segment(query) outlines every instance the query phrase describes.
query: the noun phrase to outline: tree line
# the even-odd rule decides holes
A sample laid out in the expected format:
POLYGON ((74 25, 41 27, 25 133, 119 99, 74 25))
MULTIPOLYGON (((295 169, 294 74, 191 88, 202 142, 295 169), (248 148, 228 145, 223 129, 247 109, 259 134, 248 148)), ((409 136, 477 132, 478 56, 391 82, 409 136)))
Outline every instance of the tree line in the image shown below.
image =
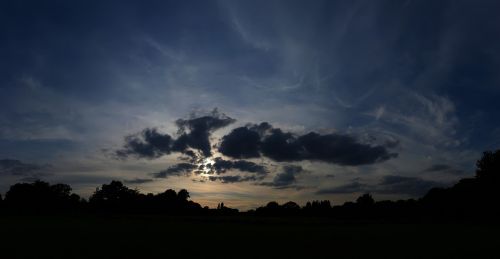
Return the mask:
POLYGON ((448 219, 493 219, 500 216, 500 188, 500 150, 484 152, 482 157, 476 162, 476 174, 474 178, 465 178, 449 188, 434 188, 430 190, 422 198, 393 201, 375 201, 371 195, 367 193, 362 195, 353 202, 347 202, 341 205, 333 206, 329 200, 318 200, 307 202, 305 206, 301 206, 292 201, 281 204, 273 201, 264 206, 245 212, 240 212, 236 209, 228 208, 222 203, 218 204, 217 209, 210 209, 190 200, 189 192, 185 189, 177 191, 170 189, 158 194, 142 194, 137 190, 129 188, 119 181, 112 181, 97 188, 87 201, 74 193, 68 184, 51 184, 41 181, 36 181, 32 183, 19 183, 12 185, 5 195, 4 200, 0 195, 0 212, 7 213, 11 212, 18 213, 59 213, 63 212, 92 213, 110 212, 115 213, 159 213, 175 215, 183 214, 196 215, 234 215, 238 214, 262 216, 323 216, 348 219, 374 218, 391 219, 437 218, 448 219))
POLYGON ((387 200, 375 202, 371 195, 367 193, 362 195, 353 202, 348 202, 338 206, 332 206, 329 200, 307 202, 305 206, 301 207, 294 202, 288 202, 281 205, 275 202, 270 202, 266 205, 250 212, 253 214, 262 215, 317 215, 348 219, 365 218, 396 219, 478 219, 482 220, 495 219, 500 216, 500 150, 484 152, 482 157, 476 163, 475 177, 461 179, 454 185, 448 188, 431 188, 422 198, 393 201, 387 200))
POLYGON ((52 212, 108 212, 131 213, 181 213, 199 211, 203 209, 201 205, 189 199, 191 194, 184 188, 178 192, 174 190, 170 189, 158 194, 142 194, 138 190, 129 188, 119 181, 112 181, 108 184, 104 184, 95 191, 87 200, 72 192, 72 188, 66 184, 56 184, 52 185, 43 181, 36 181, 32 183, 19 183, 12 185, 5 195, 5 199, 1 200, 0 207, 6 211, 21 212, 43 213, 52 212))

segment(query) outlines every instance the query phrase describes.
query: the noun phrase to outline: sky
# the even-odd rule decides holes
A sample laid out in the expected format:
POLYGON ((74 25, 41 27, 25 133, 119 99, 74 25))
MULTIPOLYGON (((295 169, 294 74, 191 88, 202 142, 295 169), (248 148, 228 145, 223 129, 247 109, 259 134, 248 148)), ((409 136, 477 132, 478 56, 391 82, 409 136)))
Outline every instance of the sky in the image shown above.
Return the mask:
POLYGON ((496 1, 413 1, 409 0, 349 1, 260 1, 126 1, 44 1, 6 0, 0 2, 0 193, 4 194, 16 182, 40 180, 70 184, 75 192, 87 198, 97 187, 116 179, 144 193, 186 188, 194 201, 212 207, 223 201, 227 206, 245 210, 264 205, 269 201, 285 202, 292 200, 302 205, 309 200, 327 199, 338 205, 369 192, 376 200, 417 198, 433 187, 451 185, 461 178, 473 177, 475 163, 483 151, 499 149, 500 143, 500 123, 498 119, 500 92, 500 3, 496 1))

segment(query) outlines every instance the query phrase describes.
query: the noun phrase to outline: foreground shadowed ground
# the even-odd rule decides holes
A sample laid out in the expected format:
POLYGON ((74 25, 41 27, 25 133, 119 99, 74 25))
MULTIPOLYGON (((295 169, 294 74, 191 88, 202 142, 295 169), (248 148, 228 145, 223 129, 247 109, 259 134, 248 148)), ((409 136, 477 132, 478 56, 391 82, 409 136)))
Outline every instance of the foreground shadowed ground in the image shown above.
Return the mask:
POLYGON ((100 216, 4 216, 0 218, 0 227, 2 231, 0 245, 4 258, 38 258, 42 257, 57 258, 165 258, 202 257, 219 258, 414 258, 498 258, 498 244, 500 246, 499 225, 482 225, 478 223, 418 223, 344 222, 323 218, 260 218, 241 216, 219 217, 115 216, 100 216))

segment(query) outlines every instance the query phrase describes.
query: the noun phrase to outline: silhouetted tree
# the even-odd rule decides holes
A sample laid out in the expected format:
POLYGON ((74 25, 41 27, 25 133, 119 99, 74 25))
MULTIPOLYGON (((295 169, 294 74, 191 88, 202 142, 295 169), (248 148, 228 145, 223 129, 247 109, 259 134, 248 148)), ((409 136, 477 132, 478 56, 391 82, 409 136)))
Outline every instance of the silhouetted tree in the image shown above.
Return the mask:
POLYGON ((89 199, 89 203, 95 207, 102 209, 109 210, 130 210, 138 205, 138 202, 140 198, 139 191, 131 189, 123 185, 120 181, 113 181, 109 184, 103 184, 101 188, 97 188, 93 195, 89 199))
POLYGON ((498 190, 500 182, 500 149, 494 152, 490 151, 484 152, 482 157, 476 162, 476 177, 462 179, 452 187, 448 188, 433 188, 423 197, 420 200, 424 214, 428 217, 435 217, 439 214, 441 217, 466 218, 493 218, 500 215, 499 213, 500 209, 498 203, 500 196, 498 190))
POLYGON ((155 196, 153 195, 152 199, 155 200, 151 207, 154 207, 154 210, 166 211, 170 211, 175 210, 180 206, 178 200, 178 196, 175 190, 170 189, 166 189, 163 193, 160 193, 155 196))
POLYGON ((186 205, 185 208, 186 209, 191 211, 196 210, 202 210, 202 206, 198 203, 195 202, 191 200, 189 200, 186 205))
POLYGON ((190 197, 189 192, 185 189, 181 189, 178 193, 177 195, 179 200, 182 201, 187 201, 190 197))
POLYGON ((277 215, 280 211, 280 206, 277 202, 273 201, 269 202, 268 202, 266 206, 257 208, 256 210, 256 214, 265 215, 277 215))
POLYGON ((482 157, 476 163, 476 177, 480 180, 484 182, 490 181, 498 184, 500 177, 500 150, 493 151, 488 151, 484 152, 482 157))
POLYGON ((22 210, 28 210, 45 211, 74 208, 77 206, 80 200, 79 196, 75 194, 71 194, 71 186, 64 184, 60 184, 50 185, 49 183, 41 181, 36 181, 32 183, 19 183, 10 187, 6 194, 5 201, 8 205, 10 207, 22 210))
POLYGON ((278 203, 274 201, 272 201, 268 203, 265 207, 266 209, 271 210, 278 210, 280 207, 278 203))
POLYGON ((130 189, 122 184, 120 181, 113 181, 109 184, 103 184, 101 188, 97 188, 93 195, 89 199, 90 202, 105 201, 126 201, 134 199, 139 195, 137 190, 130 189))
POLYGON ((368 193, 366 193, 357 198, 356 202, 359 206, 366 207, 372 206, 375 202, 371 195, 368 193))
POLYGON ((317 200, 315 200, 311 202, 307 202, 304 208, 303 209, 306 214, 319 215, 326 215, 331 213, 331 208, 332 208, 331 204, 329 200, 321 200, 323 201, 317 200))
POLYGON ((230 208, 225 206, 223 202, 222 202, 218 204, 217 209, 216 211, 218 215, 234 215, 238 213, 239 211, 236 209, 230 208))
POLYGON ((158 194, 157 196, 163 200, 168 201, 173 201, 177 199, 177 195, 176 191, 171 189, 168 189, 162 193, 158 194))
POLYGON ((300 206, 296 203, 292 201, 288 201, 290 202, 287 202, 281 206, 283 209, 287 210, 296 211, 300 210, 300 206))

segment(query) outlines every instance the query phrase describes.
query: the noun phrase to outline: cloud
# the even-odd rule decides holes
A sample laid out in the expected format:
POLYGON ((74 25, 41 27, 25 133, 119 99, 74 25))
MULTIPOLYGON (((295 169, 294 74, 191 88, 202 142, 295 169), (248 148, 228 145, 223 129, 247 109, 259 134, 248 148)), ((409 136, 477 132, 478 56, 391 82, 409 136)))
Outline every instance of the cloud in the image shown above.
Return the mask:
MULTIPOLYGON (((401 94, 400 99, 391 104, 388 104, 383 117, 379 118, 385 128, 397 132, 404 133, 404 135, 414 137, 420 143, 437 147, 446 148, 451 148, 459 146, 466 140, 462 137, 457 136, 457 132, 460 128, 459 119, 455 105, 449 97, 432 94, 421 94, 408 90, 405 94, 401 94)), ((369 114, 377 119, 376 110, 369 114)))
POLYGON ((354 182, 350 183, 331 188, 321 189, 316 192, 318 194, 339 194, 350 193, 365 192, 368 186, 357 181, 352 181, 354 182))
POLYGON ((141 184, 150 182, 154 181, 153 179, 145 178, 136 178, 132 179, 124 180, 123 182, 127 184, 141 184))
POLYGON ((287 166, 283 166, 283 171, 277 174, 274 178, 272 182, 268 182, 262 183, 259 185, 270 186, 280 189, 283 188, 298 187, 294 185, 297 181, 296 176, 305 172, 303 168, 301 166, 291 165, 285 165, 287 166))
POLYGON ((152 159, 167 155, 173 152, 180 152, 193 158, 197 155, 189 148, 200 151, 202 155, 206 157, 211 156, 210 134, 214 131, 233 123, 235 120, 219 112, 216 108, 208 115, 201 116, 191 115, 191 119, 178 119, 176 122, 178 129, 179 138, 175 139, 168 134, 164 134, 160 133, 155 129, 146 128, 140 133, 125 137, 125 143, 122 149, 115 152, 118 157, 123 158, 130 156, 152 159))
POLYGON ((416 177, 407 177, 395 175, 385 175, 377 184, 371 185, 362 183, 358 180, 354 180, 353 182, 338 186, 337 187, 321 189, 316 192, 318 194, 335 194, 354 193, 367 192, 383 194, 397 194, 408 195, 414 197, 419 197, 423 195, 432 188, 435 187, 443 186, 443 183, 423 179, 416 177))
POLYGON ((259 152, 260 144, 260 137, 259 133, 250 129, 246 127, 241 127, 235 129, 229 134, 223 137, 218 151, 227 156, 234 158, 252 158, 260 156, 259 152))
POLYGON ((217 109, 214 109, 210 115, 199 117, 194 116, 190 119, 180 119, 176 121, 179 131, 182 135, 178 139, 179 142, 178 147, 181 151, 186 149, 188 146, 201 151, 205 157, 211 156, 211 147, 209 138, 211 133, 216 130, 228 126, 236 121, 222 113, 219 113, 217 109))
POLYGON ((153 177, 158 178, 167 178, 171 176, 180 176, 184 175, 185 176, 189 175, 192 171, 198 168, 198 166, 194 164, 188 163, 178 163, 168 168, 157 173, 153 173, 153 177))
POLYGON ((388 148, 395 148, 399 146, 400 145, 400 141, 397 139, 388 139, 384 142, 384 146, 388 148))
POLYGON ((379 187, 376 192, 380 193, 399 194, 404 194, 416 197, 424 195, 429 190, 434 187, 442 186, 443 184, 438 182, 426 180, 416 177, 406 177, 394 175, 389 175, 383 177, 378 186, 379 187))
POLYGON ((210 170, 211 173, 220 174, 233 169, 238 170, 242 172, 247 172, 262 175, 269 173, 266 167, 262 165, 257 164, 253 162, 242 160, 225 160, 219 157, 214 159, 214 163, 205 166, 210 170))
MULTIPOLYGON (((253 175, 238 176, 240 175, 222 176, 208 176, 209 180, 214 181, 218 180, 227 183, 262 180, 269 172, 265 166, 257 164, 253 162, 242 160, 234 160, 236 161, 226 160, 219 157, 214 159, 214 163, 205 165, 201 164, 189 163, 184 162, 173 165, 168 168, 157 173, 152 174, 154 178, 167 178, 171 176, 190 176, 193 172, 197 174, 204 173, 219 175, 234 170, 253 175)), ((134 179, 128 181, 131 183, 142 183, 152 181, 152 179, 134 179)))
POLYGON ((20 160, 10 159, 0 159, 0 174, 6 174, 22 176, 31 176, 35 175, 40 176, 47 174, 42 173, 52 166, 48 165, 40 165, 21 162, 20 160))
MULTIPOLYGON (((227 135, 222 138, 219 147, 219 152, 227 156, 234 158, 248 158, 264 156, 278 162, 287 161, 315 160, 334 164, 355 166, 356 165, 372 164, 385 161, 392 158, 397 157, 397 153, 390 153, 386 146, 375 146, 361 143, 353 136, 337 134, 329 134, 323 135, 313 132, 303 135, 296 135, 289 132, 284 132, 278 128, 274 128, 265 122, 260 124, 236 128, 227 135)), ((398 144, 388 145, 395 146, 398 144)))
POLYGON ((208 176, 208 180, 213 181, 219 181, 223 183, 231 183, 253 181, 259 181, 263 179, 269 172, 265 166, 254 163, 254 162, 242 160, 225 160, 219 157, 214 159, 214 163, 205 165, 204 168, 209 170, 208 173, 220 175, 233 170, 237 170, 246 174, 247 175, 238 175, 216 176, 208 176))
POLYGON ((210 176, 207 178, 211 181, 220 181, 223 183, 232 183, 241 182, 252 181, 256 181, 260 178, 253 176, 244 176, 244 177, 236 175, 235 176, 231 175, 233 176, 210 176))
POLYGON ((443 172, 456 175, 462 175, 466 173, 465 171, 453 168, 452 166, 444 164, 436 164, 432 165, 423 171, 426 172, 443 172))
POLYGON ((131 155, 141 158, 147 158, 151 159, 160 157, 171 153, 173 140, 171 136, 167 134, 158 133, 157 129, 153 129, 145 128, 141 133, 127 136, 125 138, 125 144, 123 149, 116 151, 116 155, 123 158, 127 157, 131 155))
POLYGON ((449 165, 439 164, 435 164, 433 165, 423 171, 430 172, 435 172, 440 171, 447 170, 451 168, 449 165))
POLYGON ((21 182, 34 182, 40 180, 41 180, 41 174, 40 176, 35 175, 31 176, 24 177, 18 180, 21 182))
POLYGON ((53 175, 47 171, 53 167, 48 164, 41 165, 22 162, 23 161, 12 159, 0 159, 0 175, 9 175, 22 177, 18 180, 25 182, 31 182, 42 179, 44 177, 53 175))

